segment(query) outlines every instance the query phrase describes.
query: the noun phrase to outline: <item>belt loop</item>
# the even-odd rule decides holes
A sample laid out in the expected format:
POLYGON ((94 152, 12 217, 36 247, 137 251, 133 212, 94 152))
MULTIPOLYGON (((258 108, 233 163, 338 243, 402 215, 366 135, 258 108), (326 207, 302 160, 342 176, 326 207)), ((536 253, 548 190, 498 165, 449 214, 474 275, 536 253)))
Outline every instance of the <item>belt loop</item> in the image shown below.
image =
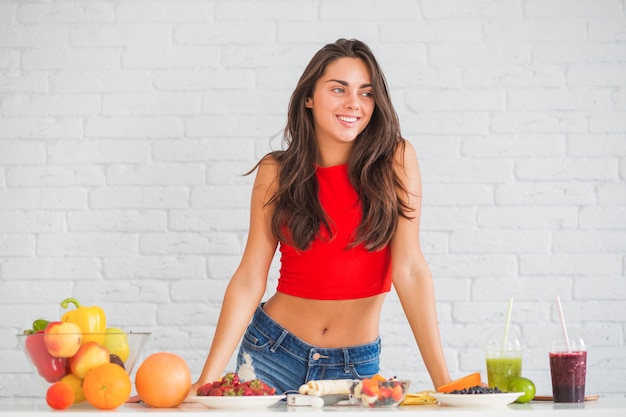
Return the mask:
POLYGON ((345 373, 349 373, 350 371, 350 359, 349 352, 348 348, 343 348, 342 350, 344 358, 344 371, 345 373))
POLYGON ((280 345, 286 336, 287 336, 288 332, 287 330, 283 329, 283 330, 280 336, 279 337, 274 343, 270 349, 271 352, 274 353, 280 345))

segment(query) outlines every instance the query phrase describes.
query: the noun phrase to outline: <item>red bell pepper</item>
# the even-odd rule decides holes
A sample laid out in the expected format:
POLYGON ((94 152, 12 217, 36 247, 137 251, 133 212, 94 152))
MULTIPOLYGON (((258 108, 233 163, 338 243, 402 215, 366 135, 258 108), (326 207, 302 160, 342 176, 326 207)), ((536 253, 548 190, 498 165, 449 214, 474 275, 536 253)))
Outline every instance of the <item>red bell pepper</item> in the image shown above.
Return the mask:
POLYGON ((28 335, 25 342, 26 350, 32 362, 36 368, 40 376, 51 383, 58 381, 68 373, 68 363, 67 358, 57 358, 50 355, 44 342, 44 331, 38 331, 38 332, 28 335))

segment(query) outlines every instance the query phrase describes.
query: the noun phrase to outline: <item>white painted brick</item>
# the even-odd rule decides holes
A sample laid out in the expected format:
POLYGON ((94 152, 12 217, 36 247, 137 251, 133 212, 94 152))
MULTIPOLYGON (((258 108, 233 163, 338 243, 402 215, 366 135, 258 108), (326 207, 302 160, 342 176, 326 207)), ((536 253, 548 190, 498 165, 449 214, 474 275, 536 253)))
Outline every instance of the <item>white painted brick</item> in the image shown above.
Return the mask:
POLYGON ((314 2, 295 2, 292 0, 275 0, 267 2, 249 2, 245 0, 232 0, 228 1, 221 1, 215 2, 215 20, 242 20, 246 21, 265 20, 299 20, 303 21, 316 19, 318 14, 318 5, 314 2))
POLYGON ((190 200, 190 206, 195 209, 202 209, 204 208, 217 209, 225 207, 228 208, 238 208, 247 209, 250 204, 250 197, 251 191, 249 185, 242 185, 238 186, 232 185, 223 186, 219 185, 212 185, 210 186, 204 186, 194 187, 191 193, 190 200))
POLYGON ((165 211, 145 210, 94 210, 92 211, 73 211, 67 214, 67 219, 68 231, 73 232, 151 232, 166 231, 167 217, 165 211))
POLYGON ((610 113, 602 112, 604 113, 594 113, 589 116, 589 132, 616 133, 620 133, 626 131, 626 111, 615 111, 610 113))
POLYGON ((276 37, 277 27, 277 23, 273 21, 219 21, 208 23, 187 23, 174 26, 173 40, 177 43, 182 45, 189 44, 198 45, 207 44, 245 44, 247 45, 260 43, 261 44, 274 41, 276 37))
POLYGON ((69 34, 70 43, 74 46, 81 47, 106 47, 115 46, 158 45, 172 45, 172 27, 167 25, 147 23, 147 24, 134 22, 130 24, 103 24, 97 25, 89 24, 75 25, 71 27, 69 34))
POLYGON ((71 138, 73 139, 82 137, 82 124, 80 119, 76 117, 72 117, 62 118, 58 117, 54 118, 48 117, 27 117, 9 118, 3 117, 0 121, 0 139, 56 139, 61 138, 66 139, 71 138))
POLYGON ((121 116, 129 115, 131 116, 140 115, 165 115, 179 116, 196 115, 200 113, 201 105, 201 95, 192 93, 183 94, 175 93, 152 92, 141 94, 117 94, 109 97, 105 97, 103 101, 102 115, 121 116))
MULTIPOLYGON (((31 258, 21 258, 10 259, 3 263, 3 275, 8 279, 22 280, 25 282, 30 282, 27 280, 49 280, 55 282, 59 280, 92 280, 101 278, 101 261, 95 258, 74 257, 54 258, 41 257, 31 258)), ((72 289, 69 283, 65 286, 67 293, 71 293, 72 289)), ((50 295, 44 296, 40 302, 44 302, 50 299, 50 295)), ((42 285, 48 292, 52 289, 47 285, 42 285)))
POLYGON ((512 161, 492 158, 486 159, 480 159, 476 158, 472 159, 465 158, 455 159, 428 159, 421 162, 421 170, 429 173, 429 178, 436 178, 436 181, 445 183, 452 182, 463 182, 472 183, 479 182, 483 184, 496 183, 500 183, 508 180, 513 177, 513 166, 512 161))
POLYGON ((451 112, 427 113, 424 112, 416 114, 409 118, 403 118, 402 127, 405 132, 410 135, 417 134, 429 134, 433 135, 442 134, 487 134, 489 126, 489 117, 487 113, 477 112, 451 112))
POLYGON ((572 85, 593 86, 619 86, 623 87, 626 82, 626 64, 602 64, 592 63, 594 64, 574 65, 569 66, 566 77, 568 83, 572 85))
POLYGON ((582 207, 579 214, 580 220, 580 227, 584 229, 592 228, 601 230, 606 229, 626 229, 626 208, 619 206, 610 206, 606 207, 582 207))
MULTIPOLYGON (((537 183, 533 181, 523 182, 520 181, 512 184, 497 185, 495 191, 495 200, 497 205, 529 206, 565 206, 562 208, 556 208, 555 215, 559 210, 566 214, 570 209, 574 209, 574 218, 576 210, 573 206, 594 204, 596 199, 595 194, 595 184, 582 182, 562 182, 554 181, 537 183)), ((575 225, 577 223, 570 223, 570 227, 575 225)), ((549 214, 549 209, 545 212, 549 214)), ((533 221, 538 220, 534 217, 533 221)))
MULTIPOLYGON (((48 91, 48 76, 47 72, 37 71, 20 72, 16 71, 4 70, 0 72, 0 93, 44 93, 48 91)), ((0 48, 0 62, 2 61, 2 51, 0 48)), ((2 68, 2 64, 0 63, 0 68, 2 68)))
POLYGON ((116 257, 126 256, 136 253, 137 244, 137 240, 136 236, 119 233, 73 233, 71 234, 44 234, 37 237, 38 254, 42 256, 118 256, 116 257))
POLYGON ((24 25, 10 24, 0 26, 0 47, 31 48, 42 48, 57 47, 63 45, 67 45, 68 33, 68 28, 59 25, 43 24, 24 25))
POLYGON ((620 300, 622 295, 626 292, 626 283, 619 277, 614 278, 594 277, 591 279, 576 279, 573 293, 576 299, 583 300, 620 300))
POLYGON ((524 2, 524 13, 529 16, 555 16, 553 17, 567 16, 588 18, 593 17, 614 17, 623 14, 623 3, 619 0, 554 0, 547 2, 540 0, 529 0, 524 2))
POLYGON ((241 69, 233 68, 228 70, 220 69, 160 70, 152 73, 154 87, 160 90, 191 91, 195 92, 199 91, 208 90, 212 91, 225 89, 230 91, 235 90, 249 90, 254 88, 259 71, 255 71, 250 69, 241 69))
POLYGON ((516 275, 518 270, 518 263, 516 255, 488 254, 467 254, 449 255, 430 255, 428 259, 433 275, 450 278, 463 278, 516 275))
POLYGON ((373 43, 377 40, 378 26, 375 21, 367 20, 354 20, 350 18, 345 20, 327 20, 310 22, 306 21, 279 22, 277 39, 281 43, 299 43, 313 45, 330 43, 340 38, 346 38, 348 33, 350 38, 357 38, 366 41, 373 47, 373 43))
POLYGON ((610 17, 614 20, 605 19, 601 21, 589 21, 588 23, 589 39, 593 41, 622 41, 626 40, 626 32, 624 29, 626 25, 626 21, 623 16, 622 18, 617 15, 610 17))
POLYGON ((558 158, 536 158, 531 160, 525 159, 516 161, 515 172, 518 178, 525 180, 540 180, 561 181, 565 179, 572 180, 609 180, 618 178, 618 161, 614 158, 605 157, 603 158, 558 158))
POLYGON ((185 0, 173 2, 160 0, 129 0, 115 6, 116 20, 123 22, 188 22, 209 20, 213 19, 215 3, 201 0, 185 0))
POLYGON ((487 2, 480 0, 449 0, 445 1, 431 0, 422 0, 422 10, 425 18, 455 18, 459 17, 468 18, 498 18, 514 16, 520 16, 522 11, 521 2, 517 0, 505 0, 493 2, 487 2))
POLYGON ((139 70, 113 70, 109 71, 91 70, 81 71, 63 70, 50 73, 49 78, 51 91, 56 93, 119 92, 148 91, 152 89, 151 82, 152 80, 150 72, 139 70))
POLYGON ((61 212, 52 212, 43 210, 21 211, 12 211, 2 210, 0 217, 0 233, 34 233, 32 234, 62 232, 66 226, 65 215, 61 212))
POLYGON ((0 206, 3 210, 10 209, 39 210, 76 209, 86 209, 88 202, 88 193, 83 189, 64 187, 66 188, 49 188, 45 189, 33 188, 28 188, 0 189, 0 206))
POLYGON ((153 186, 135 187, 128 187, 102 188, 94 190, 90 194, 90 205, 92 209, 121 208, 145 208, 149 209, 159 208, 163 209, 168 208, 181 208, 188 207, 189 191, 186 187, 157 187, 153 186))
MULTIPOLYGON (((218 137, 209 139, 187 139, 165 140, 155 141, 152 145, 152 155, 156 161, 192 162, 205 161, 210 162, 206 168, 208 172, 207 176, 211 177, 211 173, 216 171, 215 166, 228 165, 229 170, 240 168, 241 164, 237 162, 243 159, 253 161, 254 149, 253 142, 245 138, 233 138, 225 139, 218 137), (235 162, 234 168, 232 163, 235 162)), ((253 168, 251 164, 248 169, 253 168)), ((207 130, 206 134, 211 133, 207 130)))
POLYGON ((576 227, 578 223, 578 208, 569 206, 561 207, 551 207, 547 206, 531 207, 526 206, 514 207, 502 206, 504 207, 487 207, 479 208, 476 217, 476 224, 482 228, 507 229, 550 230, 576 227))
POLYGON ((37 165, 33 166, 25 165, 13 167, 8 169, 6 175, 6 182, 9 187, 29 187, 56 186, 60 187, 65 186, 99 186, 104 185, 104 173, 101 167, 89 165, 37 165))
POLYGON ((571 42, 584 42, 587 38, 587 22, 583 19, 561 19, 553 17, 547 18, 527 18, 494 19, 483 25, 483 40, 494 42, 560 42, 564 41, 571 42))
POLYGON ((421 221, 422 224, 421 229, 427 231, 447 231, 473 229, 475 225, 476 209, 471 207, 457 207, 435 206, 430 207, 426 204, 422 210, 421 221))
POLYGON ((492 230, 466 231, 455 231, 450 234, 450 251, 453 253, 544 253, 550 250, 551 244, 551 234, 544 231, 504 231, 490 229, 492 230))
POLYGON ((149 153, 149 146, 145 141, 135 140, 91 140, 87 141, 56 141, 49 144, 48 151, 48 157, 50 162, 57 164, 90 163, 94 164, 103 163, 135 163, 147 161, 149 153))
POLYGON ((45 162, 45 143, 37 141, 22 141, 0 140, 0 164, 6 165, 19 164, 40 164, 45 162))
POLYGON ((124 68, 143 69, 150 68, 160 69, 201 68, 214 68, 218 66, 218 61, 220 54, 218 47, 201 47, 178 45, 172 45, 171 47, 159 46, 131 46, 124 49, 121 58, 121 66, 124 68))
POLYGON ((522 43, 499 43, 495 44, 471 43, 449 43, 433 46, 429 51, 429 64, 437 66, 460 65, 460 66, 483 65, 526 65, 530 63, 532 51, 529 45, 522 43))
POLYGON ((614 44, 603 42, 587 42, 585 43, 543 43, 533 46, 532 51, 532 61, 544 64, 591 64, 599 62, 610 63, 622 63, 626 61, 626 46, 618 43, 614 44))
MULTIPOLYGON (((571 293, 573 287, 572 278, 568 277, 552 276, 548 277, 542 276, 531 276, 513 277, 509 276, 507 277, 501 277, 477 279, 473 283, 471 287, 471 292, 475 300, 488 301, 501 301, 507 295, 515 298, 514 307, 517 316, 518 309, 521 300, 525 301, 536 302, 538 301, 549 302, 553 301, 556 295, 560 293, 571 293)), ((517 317, 515 321, 520 321, 517 317)))
POLYGON ((91 22, 95 23, 102 22, 109 22, 114 19, 115 5, 107 1, 96 1, 90 2, 86 5, 80 3, 76 4, 71 2, 59 1, 43 2, 35 4, 24 3, 19 5, 17 12, 17 21, 21 23, 62 23, 91 22))
POLYGON ((399 42, 403 43, 408 42, 468 42, 470 41, 479 42, 483 40, 483 31, 481 22, 478 20, 456 19, 447 19, 443 20, 425 20, 413 25, 406 25, 390 24, 382 26, 380 30, 380 37, 383 42, 399 42))
MULTIPOLYGON (((202 113, 215 115, 218 114, 229 114, 248 115, 271 114, 282 117, 288 106, 290 96, 290 92, 284 91, 265 91, 261 92, 241 91, 215 91, 205 94, 202 100, 202 113)), ((243 121, 245 116, 240 116, 243 121)), ((283 126, 276 126, 277 129, 283 126)))
POLYGON ((203 164, 195 163, 178 164, 176 163, 156 163, 158 164, 140 165, 114 165, 107 168, 106 173, 107 184, 114 185, 189 185, 203 184, 205 177, 205 168, 203 164))
MULTIPOLYGON (((615 184, 610 184, 598 186, 596 190, 597 194, 597 201, 599 205, 626 205, 626 188, 622 185, 624 184, 619 182, 615 184)), ((621 175, 622 179, 624 177, 623 172, 621 175)), ((622 167, 624 164, 622 161, 622 167)))
POLYGON ((502 91, 476 90, 421 90, 406 90, 404 102, 409 110, 417 113, 431 111, 456 111, 502 110, 505 106, 505 97, 502 91))
MULTIPOLYGON (((553 240, 553 251, 560 253, 609 253, 613 252, 622 253, 626 253, 626 231, 614 230, 607 231, 570 230, 562 230, 554 233, 553 240)), ((585 218, 581 214, 581 220, 585 218)))
POLYGON ((14 19, 17 7, 17 4, 7 3, 2 3, 4 4, 0 4, 0 22, 3 23, 10 23, 14 22, 14 19))
POLYGON ((200 232, 232 230, 239 231, 247 230, 249 223, 249 208, 244 209, 220 209, 216 210, 210 209, 197 210, 173 211, 170 212, 170 229, 177 231, 186 231, 195 230, 200 232))
POLYGON ((101 102, 99 97, 95 95, 59 95, 27 96, 22 95, 20 96, 15 96, 11 99, 2 100, 2 110, 5 115, 10 116, 67 116, 78 115, 76 116, 99 114, 101 111, 101 102))
POLYGON ((535 110, 579 110, 600 111, 607 108, 609 100, 610 93, 607 91, 585 88, 568 88, 567 90, 563 89, 548 89, 550 90, 538 89, 512 90, 507 94, 507 108, 511 110, 520 110, 524 111, 535 110))
POLYGON ((24 69, 31 70, 36 70, 85 69, 89 70, 100 69, 119 69, 122 58, 120 48, 81 48, 77 49, 66 47, 51 47, 49 48, 25 49, 22 55, 21 64, 24 69))
POLYGON ((212 115, 193 117, 189 118, 186 122, 186 132, 187 136, 192 138, 209 136, 214 137, 268 137, 284 127, 283 116, 267 115, 247 115, 244 117, 232 115, 212 115))
MULTIPOLYGON (((226 244, 228 240, 210 236, 206 236, 190 233, 176 233, 170 232, 168 233, 156 233, 142 234, 139 238, 139 253, 144 254, 166 254, 170 253, 177 254, 204 254, 208 253, 212 241, 216 241, 226 244)), ((227 233, 223 236, 229 236, 227 233)))
POLYGON ((313 55, 319 48, 319 38, 314 44, 306 45, 292 45, 288 44, 248 46, 247 45, 227 46, 221 50, 221 62, 227 69, 232 67, 242 69, 261 67, 265 67, 268 62, 272 62, 272 69, 279 69, 286 66, 292 68, 298 72, 302 72, 303 66, 313 55))
POLYGON ((85 135, 88 137, 113 138, 129 139, 140 138, 164 138, 179 137, 183 135, 184 128, 183 123, 179 118, 171 117, 158 116, 152 117, 102 117, 94 116, 88 118, 85 122, 85 135))
POLYGON ((583 112, 559 111, 550 111, 548 112, 502 112, 493 114, 490 121, 491 131, 500 134, 526 134, 530 133, 535 134, 582 133, 587 131, 588 119, 587 114, 583 112))
POLYGON ((22 234, 9 233, 0 235, 0 256, 6 257, 13 256, 33 256, 35 253, 35 238, 36 237, 22 234))
POLYGON ((469 137, 464 137, 462 143, 462 155, 481 158, 489 157, 508 158, 547 156, 556 156, 563 157, 566 153, 566 137, 563 135, 545 135, 530 134, 526 135, 496 135, 469 137))
POLYGON ((103 259, 103 273, 108 277, 115 277, 115 279, 142 279, 146 278, 155 279, 191 279, 204 277, 206 273, 204 258, 199 256, 157 256, 125 257, 115 256, 115 257, 103 259))
POLYGON ((519 257, 519 271, 523 274, 551 275, 588 276, 609 275, 620 275, 622 267, 620 254, 565 254, 537 255, 525 254, 519 257))
POLYGON ((20 52, 14 48, 10 49, 4 48, 0 48, 0 69, 8 69, 15 70, 20 68, 20 52))
POLYGON ((595 134, 593 135, 570 135, 568 138, 568 154, 576 156, 582 155, 595 156, 609 156, 626 155, 626 135, 622 134, 595 134))
POLYGON ((507 65, 489 66, 475 65, 464 68, 463 77, 463 85, 472 88, 485 88, 495 85, 512 88, 519 87, 560 87, 564 85, 566 80, 566 71, 561 67, 553 65, 541 65, 541 63, 535 63, 532 65, 507 65))
POLYGON ((432 183, 423 185, 423 200, 425 205, 431 206, 489 206, 494 205, 494 191, 492 186, 483 184, 434 184, 432 183))

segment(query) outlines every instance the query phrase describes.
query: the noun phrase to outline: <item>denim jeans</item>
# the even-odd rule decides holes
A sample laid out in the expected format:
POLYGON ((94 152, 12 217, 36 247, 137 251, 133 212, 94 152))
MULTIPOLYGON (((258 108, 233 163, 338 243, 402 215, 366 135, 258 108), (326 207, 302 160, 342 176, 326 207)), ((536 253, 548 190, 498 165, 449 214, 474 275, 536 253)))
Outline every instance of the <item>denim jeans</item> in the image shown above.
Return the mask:
POLYGON ((370 377, 379 372, 379 363, 381 347, 380 337, 368 344, 338 348, 322 348, 311 345, 291 334, 266 314, 261 305, 257 309, 243 337, 237 357, 237 372, 243 381, 257 378, 276 388, 276 393, 280 394, 286 391, 297 391, 300 386, 311 380, 332 379, 358 379, 370 377))

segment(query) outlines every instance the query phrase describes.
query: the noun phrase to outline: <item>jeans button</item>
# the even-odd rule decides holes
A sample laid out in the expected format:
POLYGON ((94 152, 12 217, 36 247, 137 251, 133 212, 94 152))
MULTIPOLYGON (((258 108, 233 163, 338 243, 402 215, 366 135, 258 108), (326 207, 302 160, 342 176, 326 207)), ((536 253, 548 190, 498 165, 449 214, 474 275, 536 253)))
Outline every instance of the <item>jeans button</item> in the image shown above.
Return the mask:
POLYGON ((317 361, 318 360, 319 360, 321 356, 319 352, 318 354, 317 352, 313 354, 312 359, 317 361))

